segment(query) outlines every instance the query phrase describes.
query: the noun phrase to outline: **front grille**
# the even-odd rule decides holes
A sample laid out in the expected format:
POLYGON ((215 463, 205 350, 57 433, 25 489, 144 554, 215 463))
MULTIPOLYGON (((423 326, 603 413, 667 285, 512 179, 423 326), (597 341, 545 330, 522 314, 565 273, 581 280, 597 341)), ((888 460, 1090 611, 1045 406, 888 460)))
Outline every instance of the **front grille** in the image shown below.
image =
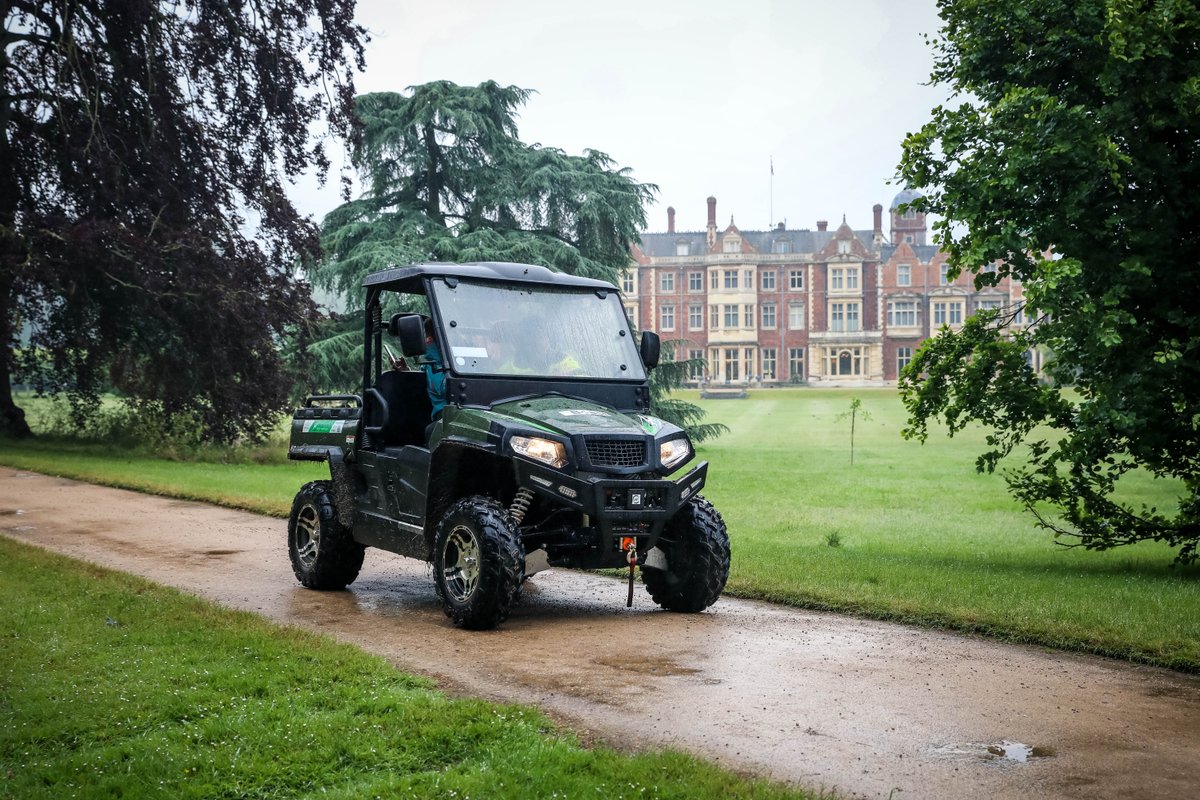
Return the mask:
POLYGON ((586 447, 589 460, 594 467, 629 468, 637 468, 646 465, 644 440, 638 440, 586 439, 586 447))

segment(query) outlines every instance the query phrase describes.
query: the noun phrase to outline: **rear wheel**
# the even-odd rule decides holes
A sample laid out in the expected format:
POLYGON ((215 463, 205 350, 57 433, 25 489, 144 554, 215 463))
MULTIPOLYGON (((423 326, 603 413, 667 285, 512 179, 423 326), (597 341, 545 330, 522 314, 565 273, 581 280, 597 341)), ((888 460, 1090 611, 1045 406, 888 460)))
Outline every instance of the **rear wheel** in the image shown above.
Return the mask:
POLYGON ((657 545, 666 557, 667 570, 649 568, 643 569, 643 581, 649 594, 656 603, 666 610, 692 613, 704 610, 718 599, 727 581, 730 565, 730 545, 725 523, 715 508, 701 496, 696 496, 685 505, 668 523, 657 545))
POLYGON ((446 614, 457 627, 480 630, 493 628, 505 620, 518 593, 524 574, 524 552, 506 510, 494 500, 479 496, 464 498, 452 506, 439 523, 435 538, 433 566, 436 590, 446 614))
POLYGON ((326 590, 343 589, 355 580, 363 563, 365 547, 352 539, 350 530, 342 526, 338 520, 333 498, 331 481, 315 481, 303 486, 294 499, 288 525, 290 558, 296 578, 307 588, 326 590))

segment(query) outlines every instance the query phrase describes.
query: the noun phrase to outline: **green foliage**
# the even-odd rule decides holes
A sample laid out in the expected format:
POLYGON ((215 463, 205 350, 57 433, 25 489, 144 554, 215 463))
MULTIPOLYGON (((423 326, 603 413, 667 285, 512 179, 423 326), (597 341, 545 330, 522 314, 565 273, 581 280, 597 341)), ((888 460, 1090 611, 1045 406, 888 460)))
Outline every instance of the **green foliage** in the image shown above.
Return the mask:
POLYGON ((629 169, 617 169, 611 158, 595 149, 574 157, 554 148, 519 141, 515 117, 531 91, 489 81, 472 88, 441 81, 409 88, 408 93, 376 93, 357 97, 356 106, 364 132, 353 157, 365 187, 360 197, 332 211, 324 221, 322 236, 328 258, 310 266, 316 283, 339 292, 353 308, 361 307, 360 284, 365 275, 391 266, 424 261, 509 261, 543 265, 560 271, 614 281, 629 261, 629 249, 645 222, 643 205, 653 197, 657 187, 632 180, 629 169))
POLYGON ((694 443, 714 439, 729 430, 724 424, 703 422, 706 413, 704 409, 677 396, 671 396, 694 371, 706 369, 706 365, 703 360, 675 360, 673 354, 674 346, 663 346, 659 365, 650 373, 650 405, 652 413, 664 420, 684 429, 694 443))
POLYGON ((285 186, 312 166, 324 178, 329 160, 309 130, 324 125, 334 136, 352 135, 353 71, 360 67, 366 32, 353 22, 354 0, 262 0, 257 3, 67 0, 4 4, 5 34, 0 60, 0 408, 5 426, 19 435, 30 432, 10 394, 10 377, 72 402, 77 422, 85 419, 108 387, 171 416, 200 419, 206 438, 221 441, 266 433, 293 383, 279 356, 278 342, 311 313, 308 287, 295 281, 295 263, 318 250, 317 231, 286 198, 285 186))
POLYGON ((1021 442, 1029 443, 1028 462, 1007 473, 1011 489, 1044 526, 1090 549, 1104 549, 1144 540, 1164 541, 1177 551, 1177 563, 1194 562, 1200 542, 1200 294, 1200 194, 1200 9, 1191 0, 1164 0, 1148 5, 1100 0, 996 3, 979 0, 945 0, 933 79, 957 92, 959 103, 933 109, 931 121, 905 140, 901 174, 909 184, 929 191, 917 204, 942 218, 934 224, 936 241, 948 251, 952 270, 973 272, 980 287, 1009 274, 1023 282, 1031 329, 1014 329, 995 315, 984 315, 928 341, 900 379, 910 418, 909 435, 924 439, 929 419, 944 418, 952 434, 973 420, 993 428, 977 467, 990 471, 1021 442), (1115 499, 1120 480, 1137 468, 1181 480, 1176 508, 1136 507, 1115 499), (1037 380, 1023 357, 1031 349, 1045 354, 1047 378, 1076 388, 1072 403, 1037 380))

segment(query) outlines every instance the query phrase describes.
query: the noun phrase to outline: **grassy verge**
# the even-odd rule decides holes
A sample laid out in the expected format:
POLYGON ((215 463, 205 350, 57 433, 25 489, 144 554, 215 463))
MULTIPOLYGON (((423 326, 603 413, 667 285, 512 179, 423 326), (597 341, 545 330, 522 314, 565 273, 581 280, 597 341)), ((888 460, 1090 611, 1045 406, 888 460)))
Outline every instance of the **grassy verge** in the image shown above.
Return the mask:
MULTIPOLYGON (((983 430, 969 430, 952 439, 933 435, 925 446, 901 439, 905 415, 894 390, 763 390, 746 400, 699 401, 713 418, 730 426, 729 434, 701 449, 712 465, 706 494, 724 514, 735 546, 729 592, 799 606, 829 609, 988 634, 1007 639, 1116 656, 1193 672, 1200 671, 1200 567, 1171 568, 1172 550, 1150 543, 1100 553, 1061 547, 1009 498, 1002 476, 976 474, 973 460, 984 449, 983 430), (854 461, 850 464, 850 422, 837 417, 849 408, 852 397, 859 397, 872 419, 857 422, 854 461)), ((1172 503, 1171 486, 1135 477, 1122 488, 1134 502, 1163 507, 1172 503)))
POLYGON ((0 537, 0 603, 0 776, 0 797, 324 798, 403 797, 801 798, 813 796, 762 782, 748 781, 675 752, 623 755, 604 749, 585 749, 532 709, 445 698, 423 680, 400 674, 380 659, 321 636, 274 626, 251 614, 229 611, 142 580, 48 554, 0 537))
MULTIPOLYGON (((757 390, 749 400, 698 401, 731 433, 700 449, 711 465, 706 493, 728 521, 735 550, 728 594, 982 633, 1008 639, 1115 656, 1200 673, 1200 567, 1171 568, 1172 551, 1149 543, 1101 553, 1058 547, 1008 496, 1002 477, 975 474, 974 458, 983 448, 983 431, 969 430, 953 439, 934 437, 924 446, 900 438, 904 415, 894 390, 757 390), (872 419, 857 421, 855 463, 850 465, 849 421, 836 419, 859 396, 872 419)), ((321 464, 193 463, 121 454, 103 446, 44 440, 32 443, 0 442, 0 463, 105 484, 215 502, 281 516, 287 513, 294 490, 303 482, 326 474, 321 464)), ((1136 501, 1163 507, 1171 502, 1170 486, 1134 476, 1123 489, 1136 501)))

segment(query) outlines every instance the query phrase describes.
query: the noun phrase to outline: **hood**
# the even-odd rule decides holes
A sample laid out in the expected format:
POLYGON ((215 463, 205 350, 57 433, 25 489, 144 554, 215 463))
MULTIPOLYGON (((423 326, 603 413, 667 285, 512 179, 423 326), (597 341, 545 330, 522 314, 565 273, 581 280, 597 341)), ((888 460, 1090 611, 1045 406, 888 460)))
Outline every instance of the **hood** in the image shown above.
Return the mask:
POLYGON ((575 398, 562 396, 521 399, 493 406, 492 411, 535 427, 566 436, 594 434, 622 434, 655 435, 665 428, 666 423, 654 417, 636 412, 622 412, 610 407, 575 398))

